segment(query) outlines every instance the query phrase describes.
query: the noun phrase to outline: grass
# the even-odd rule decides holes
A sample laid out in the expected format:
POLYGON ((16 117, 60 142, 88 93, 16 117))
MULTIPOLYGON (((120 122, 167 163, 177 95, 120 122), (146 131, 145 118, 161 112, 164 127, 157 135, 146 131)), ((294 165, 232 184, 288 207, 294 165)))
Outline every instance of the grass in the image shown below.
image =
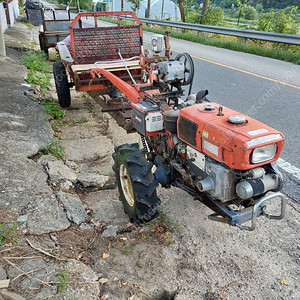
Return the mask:
MULTIPOLYGON (((183 32, 175 30, 171 32, 171 37, 190 41, 211 46, 228 49, 241 52, 253 54, 257 55, 281 60, 294 63, 296 64, 300 64, 300 46, 290 46, 283 44, 278 46, 278 43, 263 42, 263 41, 248 40, 246 44, 243 43, 243 39, 238 38, 234 37, 226 37, 221 35, 211 34, 199 34, 195 32, 183 32)), ((170 28, 166 26, 156 26, 151 27, 143 25, 143 30, 161 34, 165 34, 163 33, 170 28)), ((117 23, 117 21, 113 19, 106 17, 101 17, 101 20, 113 23, 117 23)), ((132 21, 126 20, 122 21, 122 25, 132 24, 132 21)))
POLYGON ((50 80, 51 76, 49 73, 50 69, 50 65, 48 61, 47 60, 45 53, 39 52, 41 51, 35 51, 31 50, 26 52, 22 55, 20 62, 24 65, 29 69, 29 71, 27 75, 26 80, 29 84, 34 84, 40 87, 41 94, 44 96, 49 89, 50 85, 50 80))
POLYGON ((35 27, 33 24, 28 21, 26 20, 28 19, 21 19, 20 22, 24 24, 29 28, 31 29, 35 27))
POLYGON ((148 240, 152 238, 150 237, 154 237, 160 240, 165 244, 169 246, 173 246, 174 242, 173 236, 175 231, 180 227, 182 226, 182 224, 178 224, 174 226, 169 226, 168 216, 162 213, 161 212, 160 216, 153 220, 145 224, 145 226, 149 229, 144 231, 141 235, 141 239, 144 240, 148 240))
POLYGON ((66 114, 66 112, 64 109, 63 111, 61 107, 57 102, 51 101, 45 101, 44 104, 44 106, 46 110, 50 115, 53 119, 55 119, 59 121, 63 119, 66 114))
POLYGON ((21 58, 21 63, 26 66, 26 67, 32 71, 37 71, 43 73, 49 73, 50 67, 50 65, 48 61, 47 62, 46 54, 42 52, 38 51, 33 51, 31 50, 24 53, 21 58))
POLYGON ((67 282, 70 275, 69 271, 66 269, 63 270, 59 272, 59 276, 58 291, 61 292, 65 289, 66 289, 67 286, 67 282))
POLYGON ((54 156, 59 159, 60 159, 64 158, 65 154, 65 150, 61 143, 59 139, 54 137, 49 142, 48 146, 45 148, 44 153, 45 154, 50 154, 54 156))
POLYGON ((0 225, 0 245, 7 243, 17 243, 18 241, 17 237, 16 239, 16 235, 15 231, 17 228, 18 227, 16 223, 14 223, 10 225, 9 226, 1 224, 0 225))

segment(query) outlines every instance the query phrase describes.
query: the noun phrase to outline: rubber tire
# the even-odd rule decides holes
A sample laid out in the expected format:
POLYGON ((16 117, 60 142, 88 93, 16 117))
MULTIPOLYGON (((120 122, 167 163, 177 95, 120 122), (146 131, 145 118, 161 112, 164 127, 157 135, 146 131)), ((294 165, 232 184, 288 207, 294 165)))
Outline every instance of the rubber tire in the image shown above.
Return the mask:
POLYGON ((113 155, 114 163, 113 169, 115 173, 121 200, 124 206, 125 213, 129 216, 130 221, 135 223, 138 225, 148 222, 158 216, 158 207, 161 202, 157 195, 156 190, 158 183, 155 179, 152 173, 152 169, 153 163, 147 161, 144 148, 140 151, 138 143, 134 144, 126 144, 116 147, 113 155), (125 198, 120 179, 120 167, 123 163, 130 178, 134 196, 134 202, 133 206, 130 206, 125 198))
POLYGON ((44 51, 47 57, 49 56, 48 48, 47 48, 43 37, 41 33, 39 35, 39 39, 40 49, 43 53, 44 51))
POLYGON ((70 91, 67 74, 64 66, 62 62, 55 62, 53 65, 53 71, 56 88, 59 103, 61 107, 66 108, 70 106, 71 104, 71 100, 70 91))

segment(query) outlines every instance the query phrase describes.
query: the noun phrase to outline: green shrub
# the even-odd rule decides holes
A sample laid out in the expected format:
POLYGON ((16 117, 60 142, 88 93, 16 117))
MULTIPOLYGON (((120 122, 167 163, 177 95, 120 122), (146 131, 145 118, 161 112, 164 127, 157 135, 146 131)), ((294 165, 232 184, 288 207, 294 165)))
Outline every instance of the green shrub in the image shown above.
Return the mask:
POLYGON ((206 13, 202 16, 201 20, 201 24, 211 25, 216 26, 220 26, 224 24, 224 10, 219 7, 209 7, 209 8, 206 13))
POLYGON ((263 9, 263 4, 261 3, 257 3, 255 7, 256 11, 261 12, 262 12, 264 8, 263 9))
POLYGON ((298 8, 299 7, 295 7, 290 10, 290 11, 285 13, 283 10, 281 13, 275 13, 273 9, 268 13, 262 14, 259 19, 258 27, 257 29, 261 31, 265 31, 283 33, 293 34, 297 34, 298 30, 297 23, 296 25, 295 18, 295 14, 298 8))
POLYGON ((256 9, 254 7, 247 5, 245 5, 243 10, 244 14, 244 18, 247 20, 253 20, 257 19, 258 15, 256 9))
POLYGON ((186 17, 186 21, 189 23, 200 24, 201 22, 202 15, 201 14, 199 10, 193 10, 189 12, 186 17))

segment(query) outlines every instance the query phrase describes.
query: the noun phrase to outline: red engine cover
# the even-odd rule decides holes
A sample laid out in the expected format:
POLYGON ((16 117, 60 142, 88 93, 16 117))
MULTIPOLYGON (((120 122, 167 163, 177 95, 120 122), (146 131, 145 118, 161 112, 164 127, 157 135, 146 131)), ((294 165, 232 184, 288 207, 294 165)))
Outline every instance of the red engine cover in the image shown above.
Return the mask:
POLYGON ((251 169, 277 160, 284 145, 284 137, 282 133, 252 118, 225 107, 220 111, 220 105, 216 103, 203 103, 184 108, 179 111, 179 117, 177 122, 178 132, 178 137, 189 145, 220 162, 224 163, 229 167, 233 169, 244 170, 251 169), (268 161, 254 164, 249 160, 253 149, 274 143, 278 146, 274 157, 268 161))

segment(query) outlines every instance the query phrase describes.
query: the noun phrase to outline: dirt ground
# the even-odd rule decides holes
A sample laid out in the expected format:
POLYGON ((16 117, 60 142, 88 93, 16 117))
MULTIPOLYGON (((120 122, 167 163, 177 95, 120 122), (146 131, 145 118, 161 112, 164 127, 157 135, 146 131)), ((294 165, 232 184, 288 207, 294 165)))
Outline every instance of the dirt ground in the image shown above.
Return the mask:
MULTIPOLYGON (((101 176, 107 181, 102 185, 84 186, 77 176, 77 182, 62 179, 54 180, 51 176, 50 157, 32 157, 31 161, 38 167, 44 166, 46 181, 58 207, 62 207, 68 218, 67 228, 39 234, 32 234, 25 221, 19 221, 16 231, 19 242, 14 244, 10 243, 0 246, 0 280, 10 279, 8 290, 26 299, 142 300, 179 300, 284 299, 295 300, 300 299, 300 231, 299 204, 288 201, 286 218, 277 222, 260 217, 256 231, 248 232, 209 220, 210 210, 201 203, 179 189, 158 189, 158 194, 162 202, 159 218, 143 226, 137 226, 129 222, 121 204, 113 175, 111 154, 115 145, 139 141, 136 134, 127 135, 93 100, 85 95, 72 92, 72 107, 66 111, 63 124, 53 134, 60 137, 66 150, 66 155, 63 164, 71 169, 78 175, 101 176), (86 214, 81 224, 77 224, 68 214, 68 206, 58 197, 60 190, 78 198, 86 214), (70 188, 66 189, 66 182, 70 188)), ((16 222, 17 218, 24 214, 20 210, 2 206, 0 214, 0 223, 16 222)), ((8 54, 15 61, 19 60, 22 45, 14 48, 9 48, 8 54)), ((29 40, 37 37, 21 26, 29 40)), ((12 299, 5 296, 0 288, 0 299, 12 299)), ((54 84, 49 94, 55 98, 54 84)), ((14 76, 7 67, 7 78, 14 76)), ((21 76, 25 76, 25 68, 21 67, 22 72, 21 76)), ((48 201, 48 195, 43 201, 48 201)))

